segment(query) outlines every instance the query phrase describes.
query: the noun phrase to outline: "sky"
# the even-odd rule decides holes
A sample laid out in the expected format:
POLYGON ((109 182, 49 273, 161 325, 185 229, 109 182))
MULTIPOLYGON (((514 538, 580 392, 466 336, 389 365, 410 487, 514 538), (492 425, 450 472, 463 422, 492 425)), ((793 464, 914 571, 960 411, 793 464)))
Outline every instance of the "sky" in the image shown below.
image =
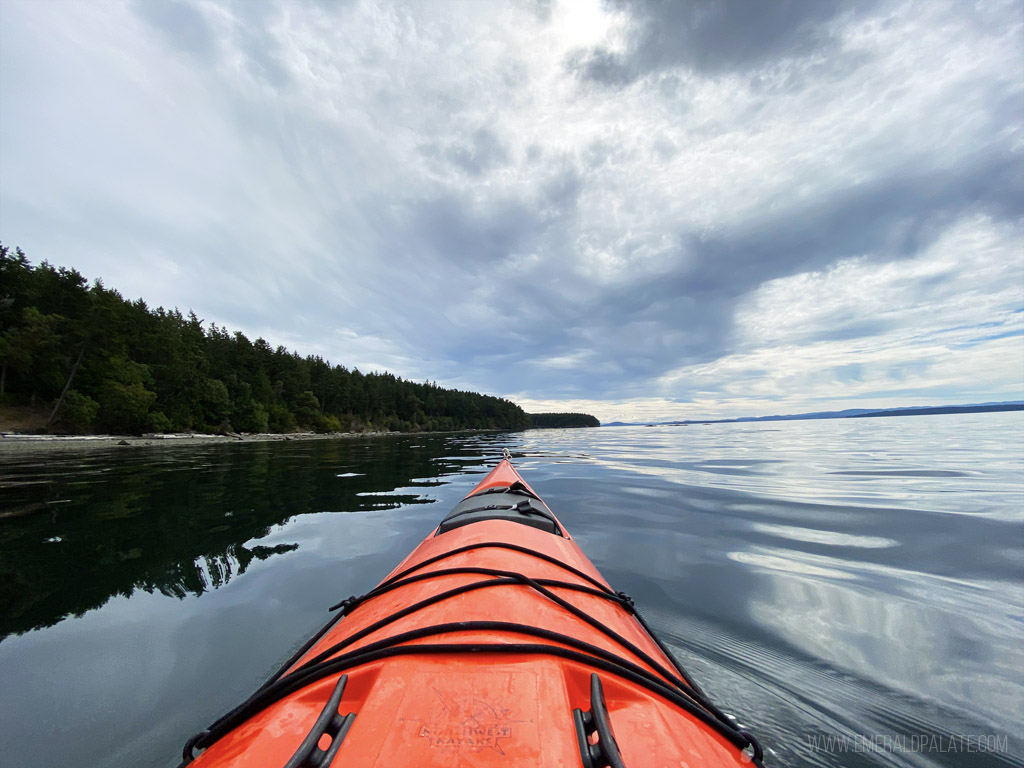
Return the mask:
POLYGON ((698 0, 691 2, 360 2, 350 0, 0 0, 0 241, 23 248, 32 261, 70 266, 154 307, 192 309, 206 321, 347 366, 508 397, 529 411, 584 410, 604 421, 750 416, 850 408, 1024 400, 1024 7, 1018 0, 890 2, 698 0))

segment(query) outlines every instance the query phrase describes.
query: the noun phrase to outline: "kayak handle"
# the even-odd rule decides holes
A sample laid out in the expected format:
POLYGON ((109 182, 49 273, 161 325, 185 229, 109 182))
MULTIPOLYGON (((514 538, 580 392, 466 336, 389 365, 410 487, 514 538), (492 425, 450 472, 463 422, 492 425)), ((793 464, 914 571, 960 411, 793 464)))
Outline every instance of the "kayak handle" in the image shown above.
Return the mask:
POLYGON ((348 678, 348 674, 342 674, 339 679, 329 699, 312 728, 295 753, 286 764, 284 768, 325 768, 331 764, 351 726, 356 716, 353 712, 342 717, 338 709, 348 678), (320 749, 319 741, 326 733, 332 741, 326 750, 320 749))
POLYGON ((601 681, 597 673, 592 673, 590 678, 591 688, 591 709, 586 712, 578 708, 573 710, 573 716, 583 768, 625 768, 612 730, 601 681), (596 732, 597 738, 595 743, 591 743, 591 738, 596 732))

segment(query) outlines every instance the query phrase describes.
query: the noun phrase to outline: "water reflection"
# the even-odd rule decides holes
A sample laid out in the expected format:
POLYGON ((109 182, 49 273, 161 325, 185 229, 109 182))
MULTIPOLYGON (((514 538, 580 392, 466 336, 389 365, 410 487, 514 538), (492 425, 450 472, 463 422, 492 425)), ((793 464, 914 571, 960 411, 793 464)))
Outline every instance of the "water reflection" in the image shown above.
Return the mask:
POLYGON ((1021 414, 959 416, 657 429, 546 430, 515 435, 423 436, 377 440, 169 449, 26 459, 0 468, 0 630, 23 634, 0 641, 0 753, 13 764, 173 767, 183 739, 241 700, 326 619, 325 607, 380 580, 471 486, 504 446, 612 584, 628 593, 713 699, 755 731, 769 750, 769 764, 817 767, 1022 765, 1018 725, 1024 718, 1024 589, 1024 482, 1018 453, 1021 414), (1009 737, 1009 751, 990 753, 828 751, 812 744, 813 735, 900 735, 995 734, 1009 737))
MULTIPOLYGON (((156 584, 136 584, 135 586, 149 592, 158 591, 165 595, 184 599, 189 593, 198 596, 211 588, 215 589, 227 584, 233 576, 243 574, 253 561, 263 561, 274 555, 295 551, 300 546, 294 543, 271 546, 254 546, 250 549, 242 545, 230 545, 226 552, 218 556, 205 556, 190 563, 179 563, 176 572, 156 584)), ((137 556, 141 558, 141 550, 136 550, 137 556)))
POLYGON ((1024 710, 1024 592, 1022 588, 1024 485, 1019 458, 1006 450, 1019 433, 1020 417, 976 418, 912 424, 795 424, 769 437, 755 428, 690 431, 683 435, 629 435, 592 441, 587 461, 605 471, 576 467, 575 478, 561 482, 576 492, 548 499, 612 583, 630 593, 700 682, 728 710, 740 714, 769 747, 776 765, 824 766, 1023 765, 1021 739, 1016 735, 1024 710), (965 734, 998 735, 1001 752, 822 751, 810 738, 822 734, 864 738, 878 735, 949 738, 965 734), (963 449, 964 435, 972 435, 972 451, 963 449))
POLYGON ((0 637, 44 627, 102 606, 114 595, 130 596, 136 589, 181 598, 224 586, 256 562, 297 550, 299 544, 286 542, 268 546, 257 543, 290 518, 315 512, 358 512, 432 503, 433 496, 408 492, 408 487, 438 487, 457 461, 474 461, 457 455, 460 446, 443 437, 420 438, 416 450, 404 450, 403 439, 334 441, 142 449, 67 455, 24 455, 4 464, 0 480, 0 637))

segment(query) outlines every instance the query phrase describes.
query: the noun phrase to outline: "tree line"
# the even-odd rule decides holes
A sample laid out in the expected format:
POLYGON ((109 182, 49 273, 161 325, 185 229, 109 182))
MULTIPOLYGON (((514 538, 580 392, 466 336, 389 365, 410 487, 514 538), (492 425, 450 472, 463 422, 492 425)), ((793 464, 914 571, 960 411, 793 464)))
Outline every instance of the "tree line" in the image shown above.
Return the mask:
POLYGON ((192 312, 149 308, 141 298, 130 302, 98 280, 91 284, 76 270, 42 263, 34 267, 19 247, 13 251, 0 243, 0 404, 31 406, 45 411, 47 431, 129 433, 195 431, 200 432, 391 431, 444 431, 468 429, 525 429, 531 420, 519 406, 505 399, 404 380, 386 372, 365 373, 312 356, 304 356, 213 324, 207 326, 192 312))
POLYGON ((600 427, 600 421, 592 415, 581 413, 541 413, 537 414, 529 414, 530 428, 565 428, 588 427, 600 427))

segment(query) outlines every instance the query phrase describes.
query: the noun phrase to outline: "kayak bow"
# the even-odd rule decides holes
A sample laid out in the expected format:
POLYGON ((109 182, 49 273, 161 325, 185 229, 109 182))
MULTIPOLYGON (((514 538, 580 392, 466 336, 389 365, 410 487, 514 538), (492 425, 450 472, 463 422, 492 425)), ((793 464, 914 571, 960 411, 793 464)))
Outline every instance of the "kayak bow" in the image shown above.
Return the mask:
POLYGON ((585 768, 657 766, 732 766, 762 763, 761 747, 708 700, 646 624, 628 596, 611 588, 548 507, 516 471, 506 456, 375 589, 334 606, 335 617, 247 700, 187 742, 183 764, 198 768, 283 766, 287 768, 445 766, 581 766, 585 768))

